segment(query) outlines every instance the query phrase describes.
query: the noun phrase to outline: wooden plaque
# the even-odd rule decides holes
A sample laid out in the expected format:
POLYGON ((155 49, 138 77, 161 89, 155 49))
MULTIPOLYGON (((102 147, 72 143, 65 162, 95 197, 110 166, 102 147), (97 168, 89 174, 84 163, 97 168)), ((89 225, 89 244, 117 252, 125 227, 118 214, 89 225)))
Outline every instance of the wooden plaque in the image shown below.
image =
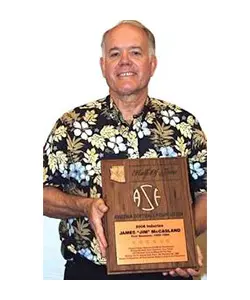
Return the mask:
POLYGON ((103 198, 109 208, 104 218, 104 229, 108 244, 107 253, 107 274, 114 274, 149 272, 161 272, 178 267, 183 268, 198 268, 195 239, 194 226, 191 206, 192 202, 189 185, 189 177, 186 157, 173 158, 128 159, 110 160, 102 160, 102 178, 103 198))

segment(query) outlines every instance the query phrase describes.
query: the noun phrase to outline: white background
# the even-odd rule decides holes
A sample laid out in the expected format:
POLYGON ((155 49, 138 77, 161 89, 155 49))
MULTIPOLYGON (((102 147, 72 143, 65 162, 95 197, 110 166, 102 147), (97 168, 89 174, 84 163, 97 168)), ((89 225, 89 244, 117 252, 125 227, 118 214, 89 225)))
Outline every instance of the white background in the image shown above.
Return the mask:
MULTIPOLYGON (((1 201, 4 205, 2 209, 2 233, 4 237, 1 244, 1 257, 6 264, 3 273, 6 279, 19 280, 18 289, 7 289, 19 293, 24 290, 29 299, 25 283, 31 285, 34 280, 43 279, 43 247, 52 247, 51 258, 60 259, 59 245, 51 244, 58 233, 51 230, 47 233, 43 244, 42 190, 41 181, 42 172, 41 149, 54 123, 65 111, 82 104, 106 96, 108 89, 99 69, 99 58, 101 54, 100 44, 102 33, 123 19, 135 19, 140 21, 152 30, 156 38, 156 52, 158 59, 158 67, 150 84, 149 95, 175 103, 191 112, 197 117, 208 137, 209 144, 209 186, 208 281, 226 283, 231 295, 235 292, 239 293, 228 281, 243 275, 248 250, 245 244, 248 232, 244 233, 245 222, 249 215, 247 207, 249 196, 247 191, 249 176, 244 175, 249 163, 249 130, 247 105, 250 99, 249 92, 250 73, 249 18, 250 13, 247 1, 157 1, 110 1, 9 1, 1 1, 0 7, 1 53, 0 57, 1 127, 1 178, 2 186, 1 201)), ((58 287, 55 291, 51 288, 50 293, 51 297, 63 289, 58 287)), ((186 288, 177 290, 180 296, 186 292, 186 288)), ((72 290, 66 289, 62 293, 63 297, 72 290)), ((151 295, 151 290, 146 289, 147 295, 151 295)), ((95 293, 104 291, 96 288, 95 293)), ((173 290, 168 287, 168 295, 173 290)), ((47 287, 50 281, 45 281, 47 287)))

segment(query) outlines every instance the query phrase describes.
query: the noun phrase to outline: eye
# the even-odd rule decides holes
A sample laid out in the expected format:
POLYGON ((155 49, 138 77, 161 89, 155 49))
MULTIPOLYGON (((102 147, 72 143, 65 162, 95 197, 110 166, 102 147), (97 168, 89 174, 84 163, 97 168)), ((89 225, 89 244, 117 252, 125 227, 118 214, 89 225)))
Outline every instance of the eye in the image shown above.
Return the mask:
POLYGON ((140 51, 136 50, 133 50, 132 53, 134 56, 141 56, 142 55, 140 51))
POLYGON ((110 55, 111 58, 114 58, 119 56, 119 52, 111 52, 110 55))

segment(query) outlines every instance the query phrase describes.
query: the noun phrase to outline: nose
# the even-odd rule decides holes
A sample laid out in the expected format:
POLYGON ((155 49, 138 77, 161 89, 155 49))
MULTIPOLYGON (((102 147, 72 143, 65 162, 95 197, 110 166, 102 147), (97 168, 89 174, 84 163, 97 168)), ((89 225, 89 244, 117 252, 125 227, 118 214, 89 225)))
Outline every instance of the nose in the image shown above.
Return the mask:
POLYGON ((128 51, 124 50, 121 55, 120 58, 119 64, 122 65, 127 65, 131 64, 131 61, 130 60, 128 51))

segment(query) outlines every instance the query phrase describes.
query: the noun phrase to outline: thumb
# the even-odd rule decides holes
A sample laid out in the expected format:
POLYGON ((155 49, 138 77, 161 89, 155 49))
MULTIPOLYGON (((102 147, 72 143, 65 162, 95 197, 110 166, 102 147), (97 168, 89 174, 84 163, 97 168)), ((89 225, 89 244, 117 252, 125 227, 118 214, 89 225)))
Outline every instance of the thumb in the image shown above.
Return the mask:
POLYGON ((98 209, 103 213, 107 212, 108 208, 105 204, 103 200, 99 202, 98 205, 98 209))
POLYGON ((196 245, 198 258, 198 263, 201 268, 203 264, 203 256, 200 248, 199 245, 196 245))

